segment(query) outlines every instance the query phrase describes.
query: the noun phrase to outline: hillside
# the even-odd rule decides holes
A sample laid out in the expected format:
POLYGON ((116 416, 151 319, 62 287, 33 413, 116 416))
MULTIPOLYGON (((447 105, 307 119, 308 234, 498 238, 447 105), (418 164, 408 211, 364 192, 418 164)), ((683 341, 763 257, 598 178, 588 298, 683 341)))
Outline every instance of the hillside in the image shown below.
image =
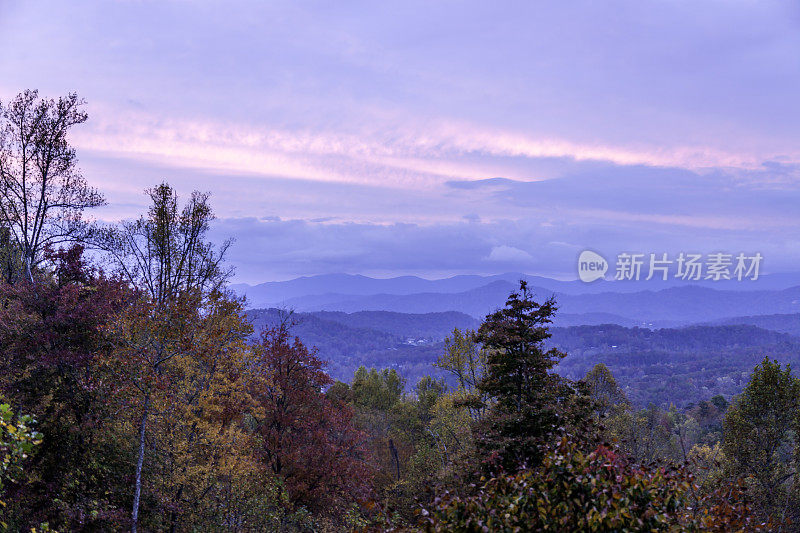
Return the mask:
MULTIPOLYGON (((721 394, 728 397, 738 393, 752 368, 766 355, 784 362, 800 363, 800 337, 748 324, 714 325, 695 325, 686 327, 654 329, 607 324, 553 327, 549 344, 569 354, 558 367, 558 372, 578 380, 599 361, 611 368, 631 400, 643 406, 651 403, 667 406, 671 403, 682 406, 721 394)), ((465 329, 478 327, 477 320, 461 313, 408 314, 382 311, 364 311, 352 313, 322 311, 309 313, 297 312, 292 315, 294 333, 306 344, 317 348, 321 357, 328 362, 328 372, 336 379, 349 381, 358 366, 397 369, 406 379, 409 387, 425 374, 444 375, 431 365, 444 349, 442 339, 456 327, 465 329)), ((247 311, 257 329, 278 323, 285 314, 277 309, 247 311)), ((764 320, 775 326, 790 324, 795 315, 764 320)))
POLYGON ((750 325, 706 326, 652 330, 644 328, 626 328, 614 325, 554 328, 551 344, 569 354, 558 367, 558 373, 574 379, 580 379, 596 364, 601 362, 610 368, 630 399, 641 406, 651 403, 668 407, 672 402, 681 408, 719 394, 728 397, 738 394, 746 381, 752 368, 767 356, 795 366, 800 362, 800 338, 750 325))
POLYGON ((470 329, 477 329, 480 323, 474 318, 466 314, 454 311, 418 314, 402 313, 386 311, 361 311, 352 313, 321 311, 308 313, 324 320, 335 322, 352 327, 367 328, 395 335, 407 341, 425 340, 432 341, 442 340, 456 328, 463 330, 470 329))
MULTIPOLYGON (((373 329, 362 327, 347 326, 341 323, 320 318, 313 314, 297 313, 289 317, 293 324, 292 330, 293 334, 299 337, 303 343, 310 347, 317 347, 323 359, 331 361, 397 346, 403 344, 403 339, 396 335, 373 329)), ((285 313, 275 309, 247 311, 247 316, 252 321, 256 334, 266 327, 272 327, 285 318, 285 313)))
POLYGON ((800 336, 800 313, 794 314, 778 314, 755 316, 750 316, 734 317, 720 320, 716 323, 723 324, 748 324, 775 331, 786 333, 793 335, 800 336))
MULTIPOLYGON (((362 365, 400 369, 411 385, 425 373, 439 374, 431 365, 442 351, 442 339, 457 327, 463 329, 477 328, 478 322, 466 314, 454 312, 419 314, 364 311, 350 314, 338 312, 293 313, 289 319, 293 324, 292 331, 305 345, 318 349, 320 357, 328 362, 327 372, 336 379, 349 380, 357 367, 362 365)), ((274 308, 247 311, 247 315, 253 323, 256 334, 265 328, 276 325, 287 316, 286 312, 274 308)))

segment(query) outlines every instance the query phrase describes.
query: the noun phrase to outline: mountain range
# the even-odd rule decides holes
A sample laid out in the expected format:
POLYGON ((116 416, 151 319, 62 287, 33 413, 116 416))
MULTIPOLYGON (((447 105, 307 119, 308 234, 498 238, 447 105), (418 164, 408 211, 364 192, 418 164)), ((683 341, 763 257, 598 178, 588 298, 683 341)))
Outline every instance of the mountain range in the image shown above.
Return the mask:
POLYGON ((789 285, 797 280, 792 274, 765 276, 755 282, 740 282, 670 285, 671 282, 643 282, 639 284, 603 281, 587 284, 577 281, 563 281, 511 273, 498 276, 458 276, 441 280, 429 280, 413 277, 379 279, 341 274, 310 277, 283 282, 272 282, 255 286, 241 285, 231 286, 238 294, 247 296, 250 308, 276 307, 304 312, 321 311, 348 313, 363 311, 380 311, 417 314, 457 311, 481 320, 487 314, 502 306, 510 293, 519 287, 517 280, 526 279, 536 298, 543 299, 554 296, 559 308, 556 324, 561 326, 610 323, 626 326, 671 327, 701 322, 712 322, 739 316, 790 314, 800 312, 800 285, 789 285))
MULTIPOLYGON (((598 280, 588 284, 577 280, 560 280, 514 272, 486 276, 474 275, 463 275, 431 280, 413 276, 404 276, 384 279, 350 274, 330 274, 302 277, 286 281, 267 282, 254 285, 241 283, 230 286, 235 292, 247 295, 253 307, 281 307, 293 300, 311 296, 321 297, 328 295, 364 296, 377 294, 394 295, 409 295, 419 293, 458 293, 480 288, 497 281, 503 281, 515 284, 521 279, 525 279, 531 286, 567 294, 588 294, 608 292, 638 292, 644 290, 657 290, 686 286, 687 282, 676 279, 663 280, 659 279, 632 281, 614 281, 598 280)), ((693 285, 716 289, 741 291, 762 290, 778 290, 800 285, 800 272, 794 273, 779 273, 763 275, 756 281, 723 280, 716 282, 707 280, 693 281, 693 285)))
POLYGON ((341 274, 310 277, 258 285, 235 285, 231 288, 248 299, 248 315, 258 330, 274 325, 292 312, 293 331, 306 345, 316 348, 333 378, 348 381, 358 366, 398 369, 410 388, 424 375, 448 377, 433 364, 444 349, 443 339, 455 329, 476 329, 487 314, 503 306, 510 293, 519 288, 519 279, 525 279, 537 300, 554 297, 559 308, 553 323, 551 344, 569 354, 558 366, 558 372, 577 380, 599 361, 610 366, 631 400, 638 404, 685 405, 719 394, 729 397, 738 394, 752 368, 767 356, 800 365, 800 274, 779 274, 764 276, 755 282, 696 283, 692 284, 656 281, 627 283, 600 281, 591 284, 510 273, 496 276, 460 276, 439 280, 406 277, 381 279, 341 274))

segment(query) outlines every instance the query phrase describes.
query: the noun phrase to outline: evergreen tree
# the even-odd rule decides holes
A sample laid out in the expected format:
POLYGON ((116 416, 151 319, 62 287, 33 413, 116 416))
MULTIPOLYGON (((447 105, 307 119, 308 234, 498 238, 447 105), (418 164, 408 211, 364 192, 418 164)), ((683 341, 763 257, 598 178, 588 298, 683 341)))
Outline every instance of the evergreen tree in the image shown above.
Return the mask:
POLYGON ((554 299, 550 298, 541 304, 536 302, 525 281, 520 281, 520 291, 510 294, 505 307, 487 316, 480 328, 476 339, 486 351, 486 366, 484 375, 478 384, 479 391, 490 400, 491 411, 481 425, 478 440, 480 449, 486 454, 489 464, 513 470, 523 465, 535 466, 541 458, 540 445, 545 443, 549 437, 567 427, 575 428, 573 421, 580 418, 590 419, 578 413, 588 407, 588 400, 580 394, 576 385, 549 371, 566 355, 554 348, 547 349, 544 342, 550 337, 549 326, 557 309, 554 299))

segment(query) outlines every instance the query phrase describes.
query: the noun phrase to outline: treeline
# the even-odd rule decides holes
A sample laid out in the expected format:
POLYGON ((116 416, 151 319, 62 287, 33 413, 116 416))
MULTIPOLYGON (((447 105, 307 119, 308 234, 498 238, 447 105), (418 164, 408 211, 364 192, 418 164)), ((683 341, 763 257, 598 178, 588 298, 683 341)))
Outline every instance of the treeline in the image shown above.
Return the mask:
MULTIPOLYGON (((432 313, 421 315, 404 315, 399 313, 369 312, 347 314, 343 313, 324 312, 308 313, 292 313, 292 333, 308 346, 315 346, 328 364, 325 371, 334 378, 343 381, 350 381, 355 370, 361 366, 397 369, 412 385, 424 376, 434 373, 439 377, 444 374, 436 370, 432 365, 442 350, 442 339, 454 328, 453 323, 472 323, 469 317, 455 313, 432 313), (441 335, 439 342, 433 343, 410 344, 407 337, 391 332, 396 331, 415 332, 435 330, 441 331, 445 324, 451 325, 446 333, 441 335), (422 328, 418 322, 423 318, 431 318, 434 323, 430 328, 422 328)), ((277 309, 256 309, 247 311, 247 317, 257 331, 264 327, 274 326, 283 320, 288 311, 277 309)))
POLYGON ((570 354, 559 364, 558 372, 573 379, 581 379, 598 361, 614 369, 614 373, 632 403, 639 406, 653 404, 665 407, 674 404, 682 409, 719 395, 729 398, 742 392, 754 367, 762 361, 765 354, 785 364, 797 365, 800 361, 800 338, 747 325, 711 326, 694 326, 685 328, 652 330, 611 325, 554 328, 551 344, 570 354))
POLYGON ((255 334, 239 300, 226 289, 231 272, 224 261, 228 243, 217 247, 206 238, 213 215, 207 194, 193 193, 183 206, 167 183, 148 190, 149 210, 138 219, 104 227, 84 219, 84 210, 104 203, 102 196, 83 181, 65 134, 86 119, 77 96, 42 101, 35 92, 25 92, 1 109, 0 152, 3 279, 0 292, 0 528, 11 531, 525 531, 649 531, 785 529, 800 519, 797 475, 800 384, 788 369, 766 359, 755 369, 742 395, 729 404, 719 396, 684 410, 634 409, 606 366, 597 366, 581 380, 562 377, 553 370, 566 354, 547 345, 556 302, 535 302, 524 281, 501 309, 485 318, 476 331, 452 331, 436 364, 452 381, 425 375, 408 394, 403 377, 393 369, 358 368, 350 384, 331 379, 317 353, 293 336, 291 314, 255 334))
MULTIPOLYGON (((668 408, 672 403, 682 409, 719 394, 729 398, 742 392, 754 367, 766 353, 783 363, 800 364, 800 338, 750 325, 698 326, 654 330, 606 324, 597 326, 553 327, 547 345, 557 347, 569 355, 556 366, 557 373, 578 381, 599 361, 614 369, 614 374, 631 402, 642 407, 652 404, 668 408)), ((410 388, 424 376, 445 377, 450 386, 456 382, 433 365, 444 348, 443 340, 415 345, 406 343, 407 338, 419 338, 421 320, 430 318, 440 332, 446 328, 477 329, 478 323, 469 323, 461 313, 413 315, 375 311, 357 313, 295 313, 297 324, 292 330, 306 345, 317 347, 322 358, 328 361, 327 372, 336 379, 350 381, 357 367, 394 368, 404 376, 410 388)), ((248 317, 258 329, 264 325, 274 325, 282 319, 278 309, 248 311, 248 317)))
MULTIPOLYGON (((393 334, 357 326, 351 327, 320 318, 314 314, 306 313, 292 313, 293 333, 309 346, 324 347, 324 354, 326 359, 339 361, 388 348, 395 348, 403 344, 403 339, 393 334)), ((285 319, 288 311, 276 309, 247 310, 247 319, 258 329, 275 326, 285 319)), ((347 374, 352 374, 354 367, 347 374)))
POLYGON ((631 328, 610 324, 594 326, 574 326, 566 328, 554 328, 552 343, 562 349, 576 355, 587 353, 600 353, 613 349, 621 352, 646 351, 694 352, 759 345, 779 345, 783 344, 795 349, 800 347, 800 339, 788 334, 743 324, 719 326, 702 325, 677 328, 652 329, 635 327, 631 328))

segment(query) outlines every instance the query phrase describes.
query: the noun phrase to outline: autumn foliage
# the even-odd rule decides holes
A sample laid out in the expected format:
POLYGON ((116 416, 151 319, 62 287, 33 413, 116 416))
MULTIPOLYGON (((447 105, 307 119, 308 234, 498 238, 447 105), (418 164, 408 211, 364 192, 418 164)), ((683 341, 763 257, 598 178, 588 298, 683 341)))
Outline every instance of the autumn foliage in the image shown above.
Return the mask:
POLYGON ((632 462, 618 451, 603 445, 588 453, 583 452, 565 438, 544 454, 542 463, 537 469, 525 469, 485 480, 470 496, 461 497, 446 493, 436 498, 432 512, 424 511, 427 531, 501 532, 530 531, 749 531, 766 528, 753 520, 738 487, 728 487, 723 497, 723 490, 698 502, 694 497, 697 488, 690 473, 678 466, 640 465, 632 462))
MULTIPOLYGON (((255 335, 240 301, 212 282, 207 290, 186 288, 159 299, 123 276, 107 276, 85 259, 81 246, 47 254, 47 276, 0 286, 0 341, 3 352, 0 394, 22 416, 2 422, 16 433, 1 446, 15 475, 3 475, 3 520, 8 529, 115 530, 131 528, 131 506, 139 489, 137 526, 144 530, 192 531, 213 528, 226 531, 377 530, 427 529, 431 531, 608 530, 707 531, 770 530, 781 521, 751 511, 764 495, 758 471, 748 472, 751 456, 726 440, 728 474, 715 465, 719 451, 699 449, 691 451, 704 465, 639 461, 629 443, 603 444, 610 430, 626 420, 628 404, 608 369, 600 368, 583 382, 572 382, 549 372, 559 354, 542 349, 553 304, 534 305, 524 287, 509 299, 509 309, 489 317, 478 335, 467 333, 451 343, 439 365, 464 378, 452 392, 445 381, 426 377, 408 394, 402 377, 393 371, 360 368, 351 385, 333 382, 316 352, 291 334, 291 316, 255 335)), ((797 384, 785 371, 764 362, 727 423, 742 434, 758 434, 758 422, 746 409, 764 413, 774 395, 764 383, 775 381, 792 409, 797 384)), ((795 419, 781 411, 788 440, 795 419)))
POLYGON ((548 346, 556 301, 538 302, 523 280, 502 308, 486 317, 478 331, 454 331, 435 365, 451 377, 430 376, 410 384, 394 369, 359 368, 349 383, 332 381, 314 347, 304 345, 292 332, 292 316, 254 332, 242 300, 227 289, 232 270, 224 262, 230 240, 217 246, 208 238, 214 216, 207 193, 193 192, 184 204, 166 182, 146 191, 150 206, 139 218, 104 227, 83 218, 83 210, 103 204, 103 197, 82 180, 66 133, 87 119, 75 94, 57 100, 42 100, 28 90, 0 111, 0 367, 0 531, 478 531, 746 531, 791 528, 800 502, 800 380, 769 358, 756 368, 743 394, 730 403, 718 396, 695 407, 696 416, 652 406, 636 412, 607 366, 599 365, 582 380, 566 379, 554 371, 565 354, 548 346), (19 158, 31 148, 36 159, 19 158))
POLYGON ((261 454, 273 473, 284 479, 290 498, 314 511, 334 512, 353 502, 365 501, 371 494, 370 478, 371 471, 365 448, 366 435, 353 426, 353 412, 351 408, 325 395, 324 390, 334 382, 324 371, 324 363, 297 339, 292 338, 286 321, 262 333, 260 343, 254 348, 255 356, 254 363, 263 377, 255 382, 252 395, 260 408, 256 416, 257 430, 262 439, 261 454))

